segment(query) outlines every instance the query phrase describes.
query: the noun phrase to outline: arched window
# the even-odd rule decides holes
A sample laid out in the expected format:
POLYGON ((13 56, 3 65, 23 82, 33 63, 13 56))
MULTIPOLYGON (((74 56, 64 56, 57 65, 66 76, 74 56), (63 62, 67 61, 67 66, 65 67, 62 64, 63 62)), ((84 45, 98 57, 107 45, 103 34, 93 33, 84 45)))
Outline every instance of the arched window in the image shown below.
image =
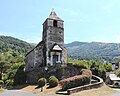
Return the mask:
POLYGON ((54 20, 53 22, 53 26, 56 27, 57 27, 57 20, 54 20))

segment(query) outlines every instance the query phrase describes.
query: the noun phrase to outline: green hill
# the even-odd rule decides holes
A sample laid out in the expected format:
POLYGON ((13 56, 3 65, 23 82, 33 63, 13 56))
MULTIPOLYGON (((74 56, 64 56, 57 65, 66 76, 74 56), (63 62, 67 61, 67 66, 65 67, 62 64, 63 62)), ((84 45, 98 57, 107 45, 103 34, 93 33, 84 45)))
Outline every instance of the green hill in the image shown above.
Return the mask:
MULTIPOLYGON (((80 42, 76 41, 68 44, 65 44, 66 49, 67 47, 68 53, 68 57, 70 57, 74 59, 87 59, 92 60, 90 59, 97 60, 105 60, 107 61, 112 62, 117 59, 114 59, 120 57, 120 43, 109 43, 93 42, 89 42, 91 43, 85 42, 80 42)), ((6 52, 10 50, 11 49, 15 51, 18 51, 20 53, 25 54, 33 48, 36 44, 31 44, 26 42, 13 37, 7 36, 0 36, 0 51, 2 52, 6 52)))
POLYGON ((5 52, 9 51, 11 49, 15 51, 18 51, 20 53, 24 53, 25 54, 26 53, 34 47, 33 44, 30 44, 24 41, 20 40, 19 39, 8 36, 0 36, 0 51, 5 52))
POLYGON ((88 59, 92 60, 90 59, 99 60, 103 60, 103 59, 107 61, 112 62, 116 59, 114 58, 118 58, 120 55, 120 43, 109 43, 93 42, 89 42, 91 43, 85 42, 81 42, 75 41, 77 42, 68 43, 70 44, 65 44, 66 47, 68 51, 68 56, 75 59, 77 58, 82 59, 88 59))

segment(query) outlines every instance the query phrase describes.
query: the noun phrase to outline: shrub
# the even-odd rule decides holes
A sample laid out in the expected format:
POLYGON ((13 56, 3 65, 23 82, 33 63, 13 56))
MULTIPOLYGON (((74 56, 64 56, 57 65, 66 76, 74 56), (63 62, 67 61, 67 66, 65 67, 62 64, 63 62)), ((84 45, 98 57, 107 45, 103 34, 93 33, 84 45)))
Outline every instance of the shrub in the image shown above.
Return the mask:
POLYGON ((105 64, 106 73, 107 72, 113 71, 112 70, 112 64, 105 64))
POLYGON ((8 79, 8 75, 5 73, 3 73, 2 78, 3 82, 4 82, 8 79))
POLYGON ((13 82, 15 81, 9 79, 9 80, 6 81, 6 87, 12 87, 13 86, 13 82))
POLYGON ((120 70, 118 69, 113 72, 116 74, 119 78, 120 76, 120 70))
POLYGON ((0 88, 2 88, 4 84, 4 83, 1 79, 0 81, 0 88))
POLYGON ((27 83, 26 82, 26 74, 24 70, 24 65, 20 65, 22 66, 19 66, 19 70, 18 68, 14 77, 14 85, 19 85, 27 83), (19 79, 20 78, 22 79, 19 79))
POLYGON ((77 60, 79 61, 75 61, 73 64, 73 66, 77 67, 78 68, 87 69, 89 66, 89 62, 86 60, 77 60))
POLYGON ((76 75, 78 76, 74 76, 60 81, 60 83, 62 87, 63 90, 66 90, 67 89, 76 87, 86 85, 84 84, 89 84, 90 82, 90 76, 84 75, 76 75))
POLYGON ((41 87, 45 86, 46 82, 46 79, 45 78, 41 78, 38 80, 38 84, 40 88, 41 87))
POLYGON ((82 69, 81 71, 82 75, 92 76, 92 71, 88 69, 82 69))
POLYGON ((58 79, 54 76, 50 76, 49 81, 50 88, 51 87, 56 87, 58 84, 58 79))

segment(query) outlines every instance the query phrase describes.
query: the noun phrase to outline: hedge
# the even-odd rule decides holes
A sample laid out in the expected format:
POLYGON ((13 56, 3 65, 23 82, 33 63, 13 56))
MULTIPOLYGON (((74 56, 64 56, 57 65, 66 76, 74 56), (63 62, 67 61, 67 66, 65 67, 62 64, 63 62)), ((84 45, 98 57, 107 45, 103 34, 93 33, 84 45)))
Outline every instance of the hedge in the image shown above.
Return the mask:
POLYGON ((68 78, 64 79, 60 81, 60 85, 61 85, 63 90, 65 90, 76 87, 85 85, 90 83, 90 79, 92 75, 92 72, 91 71, 87 69, 84 69, 80 72, 82 72, 82 75, 79 75, 68 78))
POLYGON ((81 75, 93 76, 92 75, 92 71, 88 69, 82 69, 81 71, 81 75))
POLYGON ((45 78, 41 78, 38 80, 38 84, 40 88, 41 87, 45 86, 46 82, 46 79, 45 78))
POLYGON ((54 76, 50 76, 49 81, 50 88, 51 87, 56 87, 58 84, 58 79, 54 76))
POLYGON ((90 80, 90 77, 86 75, 76 75, 78 76, 74 76, 60 81, 60 85, 61 85, 63 90, 64 90, 76 87, 81 86, 87 84, 89 84, 90 80))

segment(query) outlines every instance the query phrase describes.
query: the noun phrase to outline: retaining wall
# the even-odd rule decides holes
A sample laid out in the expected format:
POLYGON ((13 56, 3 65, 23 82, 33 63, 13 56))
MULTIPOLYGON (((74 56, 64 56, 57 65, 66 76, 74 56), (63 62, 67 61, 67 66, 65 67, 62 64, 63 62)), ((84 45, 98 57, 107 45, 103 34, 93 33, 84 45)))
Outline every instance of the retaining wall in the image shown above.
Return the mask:
POLYGON ((96 83, 86 85, 78 87, 72 88, 67 90, 67 94, 75 93, 80 91, 85 90, 96 88, 98 88, 102 86, 103 86, 104 82, 103 83, 103 79, 99 78, 98 76, 92 75, 92 78, 96 80, 98 80, 98 82, 96 83))

